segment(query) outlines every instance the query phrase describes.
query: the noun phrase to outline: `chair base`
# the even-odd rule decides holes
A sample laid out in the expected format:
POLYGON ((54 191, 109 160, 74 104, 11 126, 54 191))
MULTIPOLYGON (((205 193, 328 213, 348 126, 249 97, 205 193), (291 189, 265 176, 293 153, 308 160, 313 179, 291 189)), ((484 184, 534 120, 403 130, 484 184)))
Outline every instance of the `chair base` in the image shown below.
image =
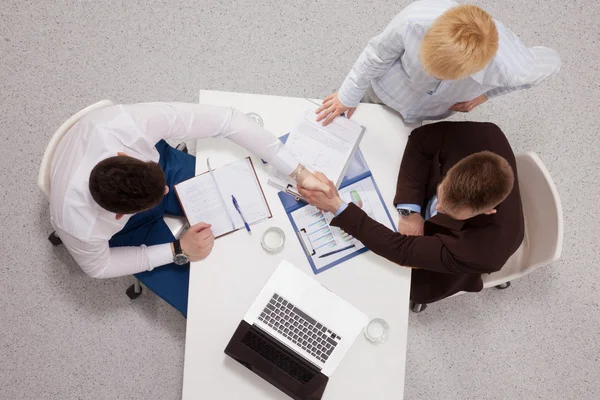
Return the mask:
POLYGON ((410 304, 410 308, 413 313, 419 313, 423 311, 427 308, 427 304, 423 304, 415 303, 411 301, 410 304))
POLYGON ((57 232, 53 232, 49 235, 48 239, 51 243, 54 246, 58 246, 62 244, 63 243, 59 236, 55 233, 57 232))
POLYGON ((503 290, 509 288, 511 285, 510 281, 496 286, 494 287, 499 290, 503 290))
POLYGON ((137 299, 142 293, 143 289, 141 285, 139 280, 136 279, 135 283, 129 287, 126 291, 127 296, 132 300, 137 299))

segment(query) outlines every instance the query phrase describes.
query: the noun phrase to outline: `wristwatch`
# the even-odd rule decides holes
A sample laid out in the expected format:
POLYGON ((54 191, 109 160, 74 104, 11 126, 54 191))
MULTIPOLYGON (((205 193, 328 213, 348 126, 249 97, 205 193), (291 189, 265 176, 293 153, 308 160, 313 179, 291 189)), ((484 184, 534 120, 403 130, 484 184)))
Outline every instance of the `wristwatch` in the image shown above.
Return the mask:
POLYGON ((173 260, 173 262, 177 265, 183 265, 188 264, 189 260, 188 256, 184 253, 181 247, 180 240, 178 239, 173 242, 174 253, 173 260))
POLYGON ((411 215, 412 213, 416 213, 415 211, 401 208, 399 208, 398 211, 401 217, 407 217, 411 215))

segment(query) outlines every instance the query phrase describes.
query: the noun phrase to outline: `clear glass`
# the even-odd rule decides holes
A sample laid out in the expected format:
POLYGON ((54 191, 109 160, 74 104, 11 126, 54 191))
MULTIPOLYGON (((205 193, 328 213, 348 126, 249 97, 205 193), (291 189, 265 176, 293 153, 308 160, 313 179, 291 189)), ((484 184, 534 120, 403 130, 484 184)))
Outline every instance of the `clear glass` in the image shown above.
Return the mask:
POLYGON ((364 334, 367 339, 371 342, 375 344, 383 344, 387 339, 389 331, 389 327, 388 323, 384 320, 380 318, 376 318, 371 320, 368 325, 364 329, 364 334))
POLYGON ((246 114, 246 115, 255 121, 259 126, 263 127, 264 125, 262 118, 258 114, 253 112, 250 112, 246 114))
POLYGON ((280 228, 276 227, 269 227, 263 234, 261 242, 262 247, 268 252, 275 253, 279 251, 283 248, 285 241, 285 233, 280 228))

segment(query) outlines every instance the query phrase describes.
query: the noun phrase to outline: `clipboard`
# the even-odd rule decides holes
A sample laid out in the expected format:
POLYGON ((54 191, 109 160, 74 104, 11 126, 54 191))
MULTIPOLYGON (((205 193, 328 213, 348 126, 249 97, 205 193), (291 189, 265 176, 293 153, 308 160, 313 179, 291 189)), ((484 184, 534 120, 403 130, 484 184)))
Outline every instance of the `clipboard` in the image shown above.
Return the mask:
MULTIPOLYGON (((313 241, 308 237, 307 227, 299 227, 295 217, 306 207, 315 208, 302 200, 297 198, 294 193, 290 194, 289 191, 280 191, 278 195, 306 257, 315 275, 321 273, 369 250, 369 249, 356 239, 352 238, 354 243, 359 245, 341 252, 329 262, 324 261, 318 258, 318 252, 313 245, 313 241)), ((339 189, 341 194, 346 189, 352 188, 362 184, 374 189, 376 196, 371 197, 372 202, 375 198, 378 203, 373 206, 380 208, 378 214, 379 218, 377 220, 385 225, 392 230, 397 231, 395 226, 370 170, 367 169, 356 176, 345 176, 339 189)), ((364 160, 359 150, 357 150, 357 158, 364 160)), ((331 227, 329 229, 335 229, 343 232, 339 228, 331 227)), ((320 218, 318 215, 314 218, 320 218)), ((338 248, 343 247, 338 245, 338 248)), ((320 220, 317 221, 322 224, 320 220)))

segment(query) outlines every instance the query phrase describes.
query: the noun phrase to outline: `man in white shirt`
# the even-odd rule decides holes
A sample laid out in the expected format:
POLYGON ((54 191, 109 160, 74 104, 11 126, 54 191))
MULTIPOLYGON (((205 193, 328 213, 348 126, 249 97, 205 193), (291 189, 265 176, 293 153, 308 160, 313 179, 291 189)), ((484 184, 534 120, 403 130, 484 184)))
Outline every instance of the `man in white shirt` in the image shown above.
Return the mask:
POLYGON ((423 0, 412 3, 397 15, 381 34, 371 39, 337 92, 324 99, 323 104, 317 111, 319 121, 324 120, 325 126, 344 111, 350 117, 360 101, 385 104, 400 113, 406 122, 443 119, 455 112, 468 112, 491 98, 536 85, 556 74, 560 68, 560 57, 554 50, 544 47, 527 48, 515 34, 480 8, 472 5, 460 5, 450 0, 423 0))
POLYGON ((274 166, 277 170, 295 178, 299 186, 330 192, 328 188, 297 162, 277 138, 235 109, 204 105, 179 103, 149 103, 111 106, 87 114, 67 132, 56 149, 51 170, 50 210, 52 225, 75 260, 88 275, 95 278, 107 278, 135 274, 148 287, 185 315, 187 311, 187 294, 189 275, 189 261, 199 261, 210 253, 214 239, 209 225, 202 223, 191 227, 178 242, 174 239, 163 219, 163 214, 184 215, 174 192, 174 185, 195 175, 195 158, 169 146, 163 139, 223 137, 233 141, 274 166))

